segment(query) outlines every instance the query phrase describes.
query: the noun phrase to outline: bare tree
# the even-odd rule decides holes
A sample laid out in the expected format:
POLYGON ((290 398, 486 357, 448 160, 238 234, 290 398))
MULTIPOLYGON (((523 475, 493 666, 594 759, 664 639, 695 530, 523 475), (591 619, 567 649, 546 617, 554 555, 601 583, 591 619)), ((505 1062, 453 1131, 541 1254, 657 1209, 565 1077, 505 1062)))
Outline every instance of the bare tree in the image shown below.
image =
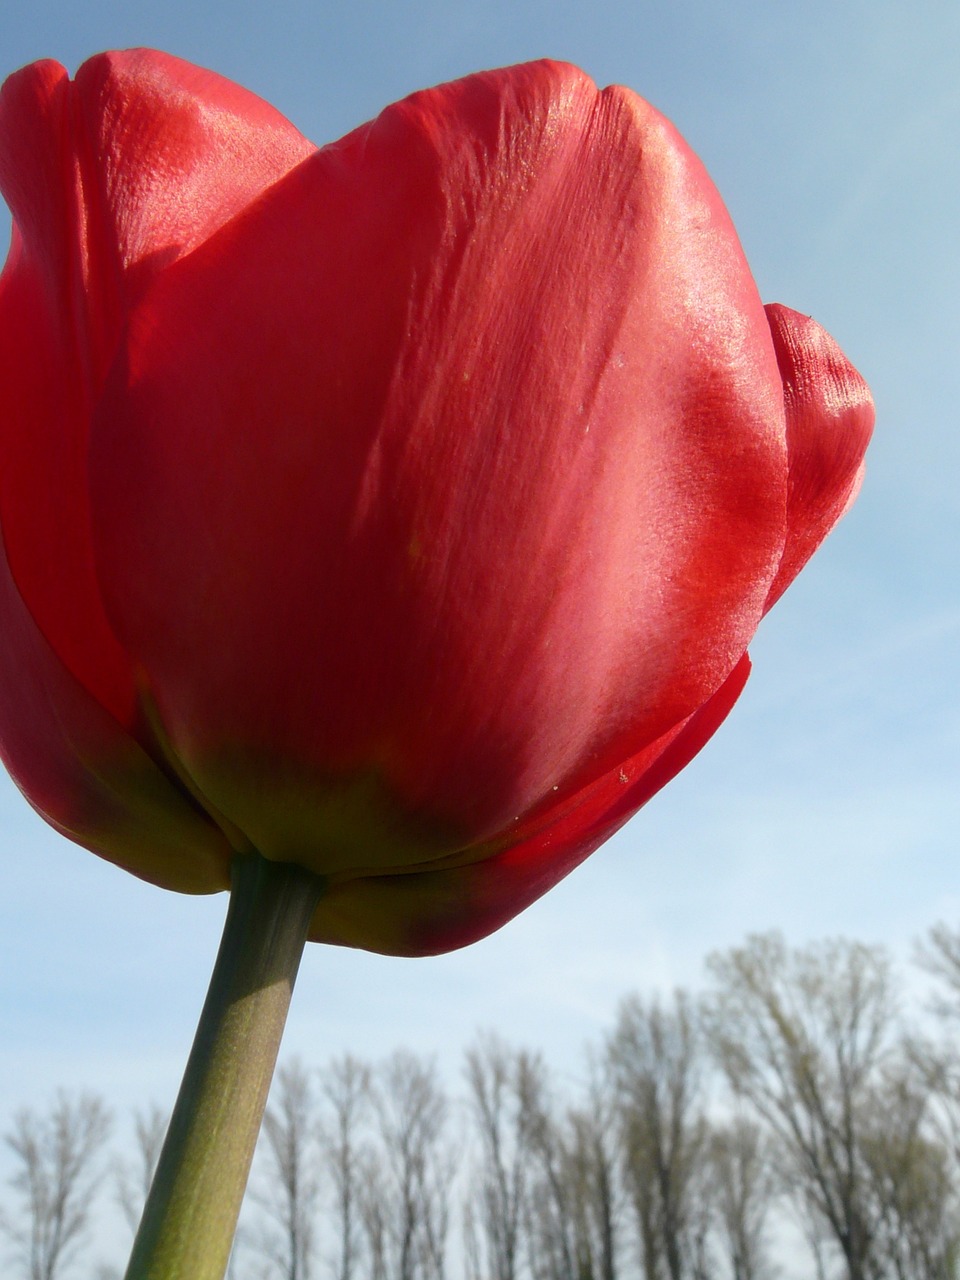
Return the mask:
POLYGON ((10 1181, 23 1203, 21 1218, 16 1223, 5 1216, 0 1219, 0 1227, 15 1244, 23 1275, 32 1280, 57 1280, 69 1264, 86 1229, 101 1172, 97 1159, 110 1130, 110 1117, 101 1099, 87 1093, 73 1099, 61 1092, 47 1116, 25 1109, 17 1113, 4 1139, 16 1157, 17 1167, 10 1181))
POLYGON ((392 1207, 389 1202, 390 1190, 382 1156, 368 1148, 361 1157, 361 1195, 358 1205, 367 1259, 367 1280, 389 1280, 392 1274, 390 1267, 391 1250, 390 1241, 392 1222, 392 1207))
POLYGON ((535 1122, 530 1148, 532 1159, 526 1220, 527 1250, 530 1271, 535 1280, 617 1280, 620 1203, 618 1171, 620 1159, 619 1118, 608 1072, 592 1063, 584 1097, 575 1107, 555 1098, 544 1065, 539 1062, 528 1104, 535 1122))
POLYGON ((585 1106, 570 1111, 568 1121, 571 1138, 572 1163, 577 1191, 575 1199, 579 1241, 578 1255, 588 1263, 581 1271, 580 1280, 617 1280, 617 1268, 620 1204, 617 1170, 620 1156, 618 1118, 608 1078, 595 1073, 591 1079, 585 1106))
POLYGON ((920 965, 940 981, 947 991, 936 1000, 935 1009, 943 1017, 954 1020, 960 1018, 960 931, 941 921, 930 929, 927 939, 918 946, 916 957, 920 965))
POLYGON ((877 1215, 864 1165, 862 1124, 890 1042, 894 1013, 889 964, 883 951, 840 939, 790 952, 778 934, 752 937, 744 947, 711 957, 708 963, 716 984, 708 1005, 708 1022, 712 1045, 736 1095, 745 1100, 770 1127, 778 1148, 781 1172, 797 1206, 827 1227, 843 1258, 849 1280, 871 1280, 877 1268, 877 1215))
POLYGON ((957 1035, 960 1024, 960 931, 942 923, 930 930, 927 940, 917 948, 917 961, 937 979, 940 987, 933 1002, 933 1011, 938 1015, 944 1035, 936 1040, 914 1038, 910 1045, 911 1060, 930 1091, 931 1115, 940 1138, 950 1150, 956 1175, 960 1180, 960 1046, 957 1035))
POLYGON ((260 1174, 252 1194, 265 1213, 269 1224, 260 1239, 259 1248, 282 1280, 310 1280, 316 1245, 316 1228, 320 1212, 320 1166, 318 1102, 309 1071, 295 1057, 279 1068, 271 1092, 271 1102, 265 1114, 260 1147, 260 1174))
POLYGON ((445 1248, 449 1223, 452 1158, 445 1141, 448 1104, 433 1066, 409 1053, 398 1050, 378 1072, 373 1093, 379 1139, 376 1157, 369 1163, 365 1180, 362 1216, 374 1275, 389 1280, 442 1280, 445 1269, 445 1248))
POLYGON ((725 1125, 714 1127, 709 1144, 709 1164, 715 1210, 714 1228, 720 1244, 719 1252, 726 1260, 733 1280, 763 1280, 771 1275, 766 1243, 767 1223, 775 1192, 775 1179, 763 1133, 757 1125, 739 1115, 725 1125))
POLYGON ((117 1201, 132 1231, 136 1231, 153 1178, 168 1125, 168 1115, 156 1105, 152 1105, 148 1110, 135 1112, 134 1121, 135 1155, 133 1162, 121 1160, 117 1164, 117 1201))
POLYGON ((709 1224, 708 1186, 705 1175, 708 1126, 702 1094, 702 1048, 695 1010, 684 992, 676 993, 672 1007, 665 1010, 658 1001, 646 1002, 635 996, 623 1001, 608 1049, 619 1105, 625 1181, 636 1217, 642 1266, 646 1280, 691 1280, 706 1271, 706 1246, 709 1224))
POLYGON ((579 1258, 576 1203, 578 1191, 571 1138, 563 1111, 552 1098, 546 1069, 541 1062, 532 1086, 530 1105, 534 1126, 531 1145, 533 1160, 531 1187, 525 1217, 528 1263, 533 1280, 580 1280, 581 1262, 579 1258))
POLYGON ((470 1108, 479 1140, 481 1159, 468 1205, 467 1236, 473 1274, 488 1280, 517 1280, 522 1261, 521 1234, 525 1214, 533 1138, 537 1124, 536 1104, 542 1063, 526 1052, 512 1049, 496 1035, 487 1034, 466 1052, 466 1070, 470 1108))
MULTIPOLYGON (((360 1209, 364 1155, 362 1129, 370 1104, 370 1069, 349 1054, 331 1061, 323 1076, 323 1090, 326 1112, 322 1129, 324 1153, 334 1188, 334 1205, 336 1224, 337 1252, 332 1265, 336 1280, 354 1280, 359 1256, 360 1209)), ((371 1228, 374 1241, 378 1240, 381 1232, 373 1222, 371 1228)), ((382 1255, 382 1248, 375 1244, 375 1253, 382 1255)))
POLYGON ((866 1170, 876 1207, 878 1255, 895 1280, 947 1280, 957 1275, 960 1267, 960 1209, 950 1151, 928 1123, 931 1098, 928 1077, 906 1056, 890 1071, 872 1099, 863 1122, 862 1148, 866 1170))

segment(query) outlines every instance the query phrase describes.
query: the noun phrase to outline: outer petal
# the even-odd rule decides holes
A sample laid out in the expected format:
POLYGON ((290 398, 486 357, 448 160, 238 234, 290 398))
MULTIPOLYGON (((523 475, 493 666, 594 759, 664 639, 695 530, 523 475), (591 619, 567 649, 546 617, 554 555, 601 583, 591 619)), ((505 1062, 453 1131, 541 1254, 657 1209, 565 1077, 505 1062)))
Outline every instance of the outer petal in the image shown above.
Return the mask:
POLYGON ((729 713, 749 674, 750 662, 745 655, 721 689, 692 717, 634 759, 626 761, 551 815, 544 815, 533 831, 512 833, 508 846, 469 865, 412 873, 332 882, 314 917, 311 938, 390 954, 417 955, 437 954, 465 946, 496 930, 559 882, 614 833, 698 753, 729 713))
POLYGON ((103 55, 83 65, 73 85, 63 68, 52 62, 37 63, 9 78, 0 95, 0 181, 18 229, 0 288, 0 392, 4 410, 0 425, 0 512, 9 560, 19 591, 48 641, 74 676, 120 720, 132 724, 134 692, 129 665, 104 616, 91 555, 86 464, 88 421, 131 301, 140 296, 157 272, 204 240, 314 148, 267 104, 219 77, 162 54, 141 50, 103 55))
POLYGON ((106 619, 91 555, 85 461, 89 406, 74 324, 72 291, 64 287, 59 298, 47 284, 49 261, 27 247, 15 222, 12 246, 0 285, 0 517, 11 570, 21 597, 66 668, 120 721, 131 724, 136 697, 128 661, 106 619))
POLYGON ((568 797, 682 723, 725 681, 751 638, 782 550, 786 473, 781 387, 765 318, 729 219, 699 163, 659 114, 624 89, 600 92, 574 68, 538 63, 420 93, 299 167, 221 234, 165 273, 134 318, 126 370, 117 370, 96 422, 91 459, 97 560, 112 622, 146 674, 171 741, 201 791, 267 853, 333 873, 356 865, 356 836, 371 808, 378 814, 370 870, 443 857, 495 835, 554 791, 568 797))
POLYGON ((789 460, 787 539, 778 574, 771 588, 766 608, 772 606, 853 502, 862 481, 865 453, 874 425, 874 406, 868 387, 832 338, 812 319, 775 303, 766 308, 783 383, 789 460))
POLYGON ((68 672, 40 633, 18 594, 0 543, 0 667, 7 675, 0 683, 0 754, 31 804, 63 834, 149 881, 186 892, 210 892, 228 887, 231 850, 221 832, 68 672))

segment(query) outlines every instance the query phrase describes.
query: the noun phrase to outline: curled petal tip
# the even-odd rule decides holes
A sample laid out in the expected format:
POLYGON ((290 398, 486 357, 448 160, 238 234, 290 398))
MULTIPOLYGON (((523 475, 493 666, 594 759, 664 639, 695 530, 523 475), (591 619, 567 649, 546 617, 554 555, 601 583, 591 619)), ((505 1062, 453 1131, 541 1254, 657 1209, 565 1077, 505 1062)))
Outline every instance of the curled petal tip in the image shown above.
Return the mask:
POLYGON ((865 453, 873 431, 875 412, 869 387, 832 338, 814 319, 778 304, 768 304, 766 311, 783 387, 788 457, 787 532, 783 555, 765 607, 769 610, 841 517, 851 508, 862 483, 865 453))

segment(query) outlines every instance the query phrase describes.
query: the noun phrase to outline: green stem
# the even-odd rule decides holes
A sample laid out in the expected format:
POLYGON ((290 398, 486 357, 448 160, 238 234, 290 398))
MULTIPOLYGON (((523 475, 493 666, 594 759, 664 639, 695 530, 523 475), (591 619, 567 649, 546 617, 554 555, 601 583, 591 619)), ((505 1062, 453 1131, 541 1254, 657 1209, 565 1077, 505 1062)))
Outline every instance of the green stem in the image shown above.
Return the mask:
POLYGON ((177 1101, 124 1280, 223 1280, 294 984, 311 918, 323 887, 322 879, 294 865, 270 862, 256 853, 235 858, 230 903, 218 956, 177 1101))

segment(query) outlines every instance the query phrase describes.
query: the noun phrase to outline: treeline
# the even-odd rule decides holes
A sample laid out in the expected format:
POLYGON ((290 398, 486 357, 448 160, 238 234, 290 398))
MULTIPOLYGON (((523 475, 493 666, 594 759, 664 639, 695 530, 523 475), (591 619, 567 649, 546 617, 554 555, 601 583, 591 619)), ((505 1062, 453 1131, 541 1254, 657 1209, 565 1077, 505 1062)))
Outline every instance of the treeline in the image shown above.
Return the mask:
MULTIPOLYGON (((932 1017, 910 1018, 898 1002, 896 976, 885 951, 841 939, 793 950, 777 935, 764 935, 708 960, 705 990, 659 999, 631 995, 622 1002, 609 1034, 587 1053, 581 1080, 561 1079, 539 1055, 485 1034, 466 1051, 462 1087, 451 1095, 433 1062, 400 1050, 378 1065, 345 1056, 319 1067, 289 1060, 278 1070, 231 1265, 231 1280, 793 1280, 960 1280, 960 1053, 952 1032, 960 1017, 960 931, 937 927, 919 955, 940 993, 932 1017)), ((111 1202, 133 1229, 159 1152, 166 1121, 156 1109, 138 1116, 125 1157, 110 1155, 111 1118, 101 1098, 62 1094, 48 1112, 20 1111, 4 1135, 15 1161, 0 1223, 14 1275, 34 1280, 118 1280, 120 1272, 88 1262, 98 1220, 111 1202)))

